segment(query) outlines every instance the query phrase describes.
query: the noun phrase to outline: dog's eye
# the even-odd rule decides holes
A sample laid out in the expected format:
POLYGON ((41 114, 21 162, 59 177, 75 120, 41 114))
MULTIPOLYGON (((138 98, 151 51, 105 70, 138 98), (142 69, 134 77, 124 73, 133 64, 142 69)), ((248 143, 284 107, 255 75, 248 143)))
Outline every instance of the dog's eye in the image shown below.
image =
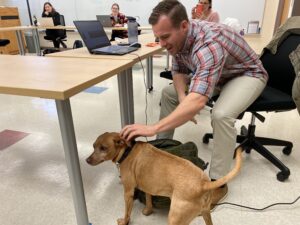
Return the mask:
POLYGON ((108 149, 106 147, 102 146, 100 147, 100 151, 106 151, 108 149))

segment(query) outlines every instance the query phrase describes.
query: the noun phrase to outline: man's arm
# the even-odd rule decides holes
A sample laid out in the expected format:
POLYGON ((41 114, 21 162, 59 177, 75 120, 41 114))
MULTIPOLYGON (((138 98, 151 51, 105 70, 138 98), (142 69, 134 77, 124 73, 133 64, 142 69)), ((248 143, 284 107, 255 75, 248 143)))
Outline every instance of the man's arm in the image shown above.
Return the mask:
POLYGON ((188 94, 172 113, 168 116, 158 122, 157 124, 153 125, 155 129, 156 133, 158 133, 166 131, 177 127, 185 123, 190 120, 202 109, 203 109, 206 104, 207 100, 208 102, 208 97, 201 95, 202 94, 192 92, 188 94))
POLYGON ((188 78, 186 74, 176 73, 172 76, 173 78, 173 84, 177 93, 179 102, 181 102, 186 96, 186 89, 188 81, 188 78))
POLYGON ((192 119, 196 113, 200 111, 205 105, 208 99, 209 98, 198 93, 193 92, 188 94, 173 112, 168 116, 161 120, 157 123, 153 125, 148 125, 134 124, 125 126, 121 131, 120 134, 122 137, 129 141, 133 138, 140 136, 153 136, 158 133, 172 129, 177 127, 192 119))

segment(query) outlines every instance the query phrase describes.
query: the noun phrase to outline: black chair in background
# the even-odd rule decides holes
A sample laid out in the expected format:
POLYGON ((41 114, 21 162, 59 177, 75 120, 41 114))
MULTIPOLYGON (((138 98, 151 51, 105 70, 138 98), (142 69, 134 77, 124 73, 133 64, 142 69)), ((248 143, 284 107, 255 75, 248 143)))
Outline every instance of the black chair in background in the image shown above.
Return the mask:
MULTIPOLYGON (((47 40, 53 41, 54 45, 55 48, 59 48, 60 44, 61 46, 62 44, 63 48, 67 48, 67 45, 63 42, 66 41, 67 36, 66 33, 66 29, 47 29, 46 32, 46 36, 44 36, 44 39, 47 40)), ((65 26, 65 22, 64 17, 63 15, 60 15, 60 24, 61 26, 65 26)))
POLYGON ((0 39, 0 47, 2 47, 7 45, 11 42, 7 39, 0 39))
MULTIPOLYGON (((266 119, 258 113, 263 111, 270 112, 278 112, 292 110, 296 108, 296 106, 292 98, 292 87, 295 77, 295 72, 288 55, 294 50, 295 50, 300 43, 300 35, 291 34, 280 44, 275 55, 273 55, 270 51, 266 50, 260 58, 269 75, 269 80, 266 87, 261 95, 246 111, 252 113, 251 123, 249 124, 247 129, 243 126, 241 129, 241 135, 237 135, 237 143, 243 143, 244 147, 248 154, 252 149, 256 151, 281 170, 277 174, 277 178, 280 182, 286 180, 290 174, 290 170, 263 145, 279 146, 283 146, 283 154, 288 155, 292 152, 293 143, 287 141, 269 138, 255 136, 255 118, 259 119, 262 123, 266 119)), ((208 143, 213 137, 213 135, 208 133, 203 136, 203 143, 208 143)))
MULTIPOLYGON (((9 44, 11 42, 7 39, 0 39, 0 47, 3 47, 9 44)), ((4 54, 3 53, 0 48, 0 54, 4 54)))

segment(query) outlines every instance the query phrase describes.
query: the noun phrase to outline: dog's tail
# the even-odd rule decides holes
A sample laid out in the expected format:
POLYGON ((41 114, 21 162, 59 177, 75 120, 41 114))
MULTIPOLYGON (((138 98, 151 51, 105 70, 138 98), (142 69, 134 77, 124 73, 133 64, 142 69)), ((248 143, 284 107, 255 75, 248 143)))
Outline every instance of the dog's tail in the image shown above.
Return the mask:
POLYGON ((239 146, 236 151, 235 153, 236 161, 234 168, 226 175, 223 177, 215 181, 210 181, 205 183, 203 187, 204 190, 209 190, 218 188, 225 184, 236 176, 240 170, 242 163, 242 150, 243 150, 241 146, 239 146))

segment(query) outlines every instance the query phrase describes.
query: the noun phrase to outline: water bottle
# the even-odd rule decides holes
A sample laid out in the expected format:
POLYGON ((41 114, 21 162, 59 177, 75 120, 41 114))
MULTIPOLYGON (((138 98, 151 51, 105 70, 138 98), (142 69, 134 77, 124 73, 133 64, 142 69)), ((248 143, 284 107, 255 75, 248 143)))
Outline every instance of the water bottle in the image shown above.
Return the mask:
POLYGON ((133 19, 129 19, 127 23, 128 25, 128 38, 129 44, 135 43, 138 42, 138 25, 135 18, 133 19))

